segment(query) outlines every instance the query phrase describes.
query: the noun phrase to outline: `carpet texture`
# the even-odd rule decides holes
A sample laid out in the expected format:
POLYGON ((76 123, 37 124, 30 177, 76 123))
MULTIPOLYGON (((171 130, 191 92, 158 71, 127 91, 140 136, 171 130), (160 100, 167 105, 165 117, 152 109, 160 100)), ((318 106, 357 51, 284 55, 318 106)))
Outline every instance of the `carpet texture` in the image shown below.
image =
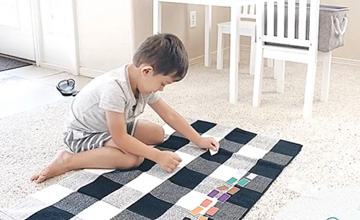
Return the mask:
POLYGON ((12 59, 5 57, 0 56, 0 72, 3 71, 17 68, 26 66, 31 65, 31 64, 24 62, 18 60, 12 59))
MULTIPOLYGON (((252 99, 253 77, 248 72, 248 60, 240 65, 239 84, 239 100, 235 105, 228 102, 229 95, 228 91, 229 77, 228 71, 229 61, 225 59, 224 70, 220 71, 216 70, 216 62, 212 62, 212 68, 204 67, 202 63, 190 66, 188 75, 180 82, 167 86, 161 96, 170 106, 186 117, 202 119, 233 127, 239 127, 243 129, 268 136, 303 144, 301 152, 272 184, 267 191, 245 216, 244 220, 274 219, 277 215, 286 205, 300 197, 304 193, 313 189, 332 188, 338 188, 350 186, 358 186, 360 181, 360 150, 359 146, 360 140, 359 126, 360 98, 360 68, 356 66, 342 65, 333 63, 332 68, 330 88, 330 97, 328 102, 319 102, 321 86, 321 63, 319 63, 315 90, 313 119, 306 121, 302 118, 302 110, 306 77, 306 65, 291 63, 286 64, 285 94, 276 94, 276 82, 273 78, 273 69, 265 67, 264 72, 263 98, 262 105, 258 108, 252 108, 251 103, 252 99)), ((29 180, 30 176, 44 168, 58 151, 66 149, 66 145, 62 144, 64 115, 73 97, 67 97, 62 101, 58 101, 23 113, 0 119, 0 196, 0 209, 14 206, 36 192, 49 186, 56 184, 73 174, 81 171, 74 171, 48 180, 40 184, 35 184, 29 180)), ((163 121, 153 111, 148 106, 140 117, 162 125, 163 121)))
POLYGON ((174 173, 167 173, 158 165, 151 161, 147 160, 136 169, 126 171, 118 170, 84 170, 73 175, 58 183, 33 194, 27 199, 11 208, 0 210, 0 218, 4 220, 33 219, 39 220, 46 219, 81 219, 85 220, 96 219, 127 219, 131 220, 144 219, 197 219, 201 216, 216 220, 231 220, 242 219, 260 198, 285 168, 301 150, 301 145, 283 140, 260 135, 234 127, 224 127, 211 122, 196 120, 190 122, 193 128, 203 136, 211 136, 218 140, 221 147, 218 153, 214 155, 195 146, 168 126, 164 126, 166 136, 164 142, 156 147, 163 150, 175 151, 183 160, 174 173))

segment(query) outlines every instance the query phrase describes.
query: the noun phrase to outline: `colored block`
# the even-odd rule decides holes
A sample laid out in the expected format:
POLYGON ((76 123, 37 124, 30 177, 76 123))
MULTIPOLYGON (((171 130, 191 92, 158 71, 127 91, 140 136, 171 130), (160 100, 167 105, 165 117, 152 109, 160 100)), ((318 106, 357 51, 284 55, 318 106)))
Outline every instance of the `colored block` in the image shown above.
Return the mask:
POLYGON ((237 179, 233 177, 231 178, 227 181, 228 184, 232 184, 236 182, 237 180, 237 179))
POLYGON ((211 205, 212 201, 208 199, 205 199, 201 204, 200 206, 205 207, 207 207, 210 203, 211 205))
POLYGON ((210 149, 209 151, 210 151, 211 156, 212 156, 218 153, 218 151, 215 151, 210 149))
POLYGON ((189 212, 193 215, 196 215, 204 209, 199 206, 197 207, 191 211, 189 212))
POLYGON ((246 178, 250 180, 253 180, 256 176, 257 178, 257 175, 253 173, 250 173, 246 178))
POLYGON ((237 184, 241 186, 242 187, 243 187, 250 181, 244 178, 240 180, 237 184))
POLYGON ((226 186, 221 186, 216 188, 222 191, 223 190, 227 190, 229 188, 226 186))
POLYGON ((207 220, 209 218, 202 216, 201 216, 197 219, 200 220, 207 220))
POLYGON ((239 188, 235 187, 231 188, 227 193, 233 195, 240 190, 239 188))
POLYGON ((220 196, 218 200, 222 202, 224 202, 228 200, 230 196, 231 195, 229 195, 225 193, 224 194, 220 196))
POLYGON ((211 216, 213 216, 219 209, 215 207, 212 207, 205 213, 211 216))
POLYGON ((216 196, 219 192, 218 190, 214 190, 207 195, 212 198, 216 196))

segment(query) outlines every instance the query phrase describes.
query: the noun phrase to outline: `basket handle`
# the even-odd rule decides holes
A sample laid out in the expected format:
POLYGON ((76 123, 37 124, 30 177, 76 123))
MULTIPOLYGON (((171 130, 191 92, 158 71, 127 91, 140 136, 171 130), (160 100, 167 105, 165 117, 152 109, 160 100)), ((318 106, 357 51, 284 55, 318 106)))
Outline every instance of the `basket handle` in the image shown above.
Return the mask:
POLYGON ((341 30, 339 18, 336 17, 334 20, 335 20, 335 32, 338 36, 339 35, 343 36, 344 35, 347 28, 348 21, 347 17, 343 17, 344 24, 343 29, 344 30, 341 30))

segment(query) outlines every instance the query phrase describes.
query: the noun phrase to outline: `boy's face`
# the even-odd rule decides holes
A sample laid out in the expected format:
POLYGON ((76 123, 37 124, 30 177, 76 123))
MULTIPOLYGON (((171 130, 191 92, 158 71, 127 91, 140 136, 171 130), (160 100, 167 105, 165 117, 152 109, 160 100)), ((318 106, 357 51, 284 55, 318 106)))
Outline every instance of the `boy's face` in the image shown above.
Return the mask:
POLYGON ((164 87, 174 82, 174 77, 173 79, 172 74, 170 75, 154 74, 153 68, 150 66, 144 66, 141 70, 141 79, 138 85, 139 92, 145 95, 152 93, 152 92, 163 91, 164 87))

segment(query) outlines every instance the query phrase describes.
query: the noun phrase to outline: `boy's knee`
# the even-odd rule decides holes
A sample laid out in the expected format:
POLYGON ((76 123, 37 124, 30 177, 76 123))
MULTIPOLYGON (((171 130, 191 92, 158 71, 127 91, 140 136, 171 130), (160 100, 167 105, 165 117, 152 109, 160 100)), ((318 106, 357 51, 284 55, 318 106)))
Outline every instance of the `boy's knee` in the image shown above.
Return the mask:
POLYGON ((148 133, 148 136, 145 142, 146 143, 150 145, 153 145, 162 143, 164 140, 164 129, 160 126, 156 127, 158 128, 152 130, 152 131, 148 133))
POLYGON ((144 158, 139 156, 138 156, 133 155, 131 156, 127 159, 127 168, 131 168, 139 166, 144 160, 144 158))
POLYGON ((144 161, 144 157, 142 157, 138 156, 137 159, 136 164, 135 162, 134 167, 140 166, 143 162, 144 161))
POLYGON ((155 141, 154 139, 154 143, 162 143, 164 140, 164 134, 165 136, 164 129, 161 127, 160 126, 158 134, 154 137, 155 141))

